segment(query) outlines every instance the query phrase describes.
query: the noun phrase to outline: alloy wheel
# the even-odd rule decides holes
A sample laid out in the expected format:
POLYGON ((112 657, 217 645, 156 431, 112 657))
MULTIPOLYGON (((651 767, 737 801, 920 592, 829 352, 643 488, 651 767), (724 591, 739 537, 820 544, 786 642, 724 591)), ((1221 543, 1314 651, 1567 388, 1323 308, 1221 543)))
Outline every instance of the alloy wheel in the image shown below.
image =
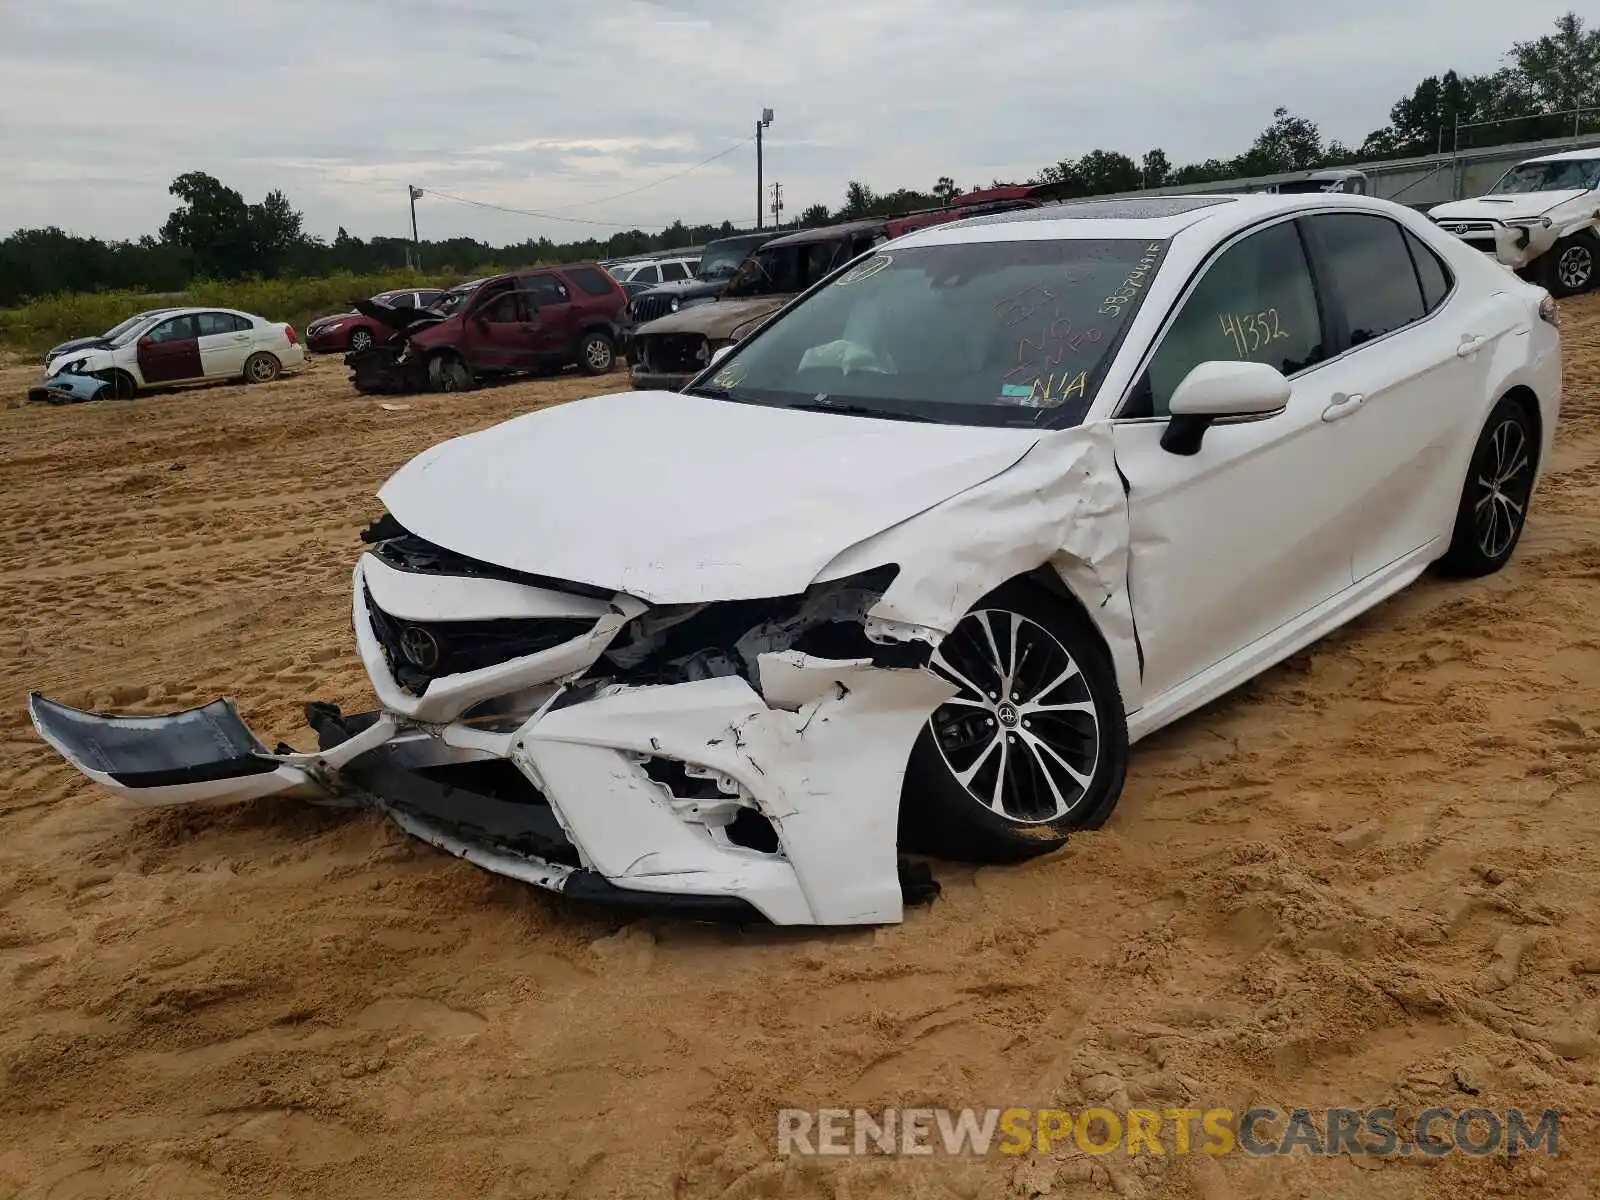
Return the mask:
POLYGON ((1488 452, 1475 482, 1480 494, 1474 504, 1474 516, 1479 548, 1488 559, 1498 560, 1509 550, 1523 521, 1532 489, 1533 461, 1529 450, 1527 433, 1521 421, 1508 417, 1498 424, 1489 438, 1488 452))
POLYGON ((613 356, 611 348, 607 342, 599 338, 590 340, 586 349, 586 357, 589 368, 598 373, 609 370, 612 364, 613 356))
POLYGON ((1095 700, 1077 660, 1046 627, 1028 618, 1000 608, 971 612, 941 644, 932 659, 932 668, 962 690, 929 717, 933 739, 953 776, 974 800, 1002 818, 1025 825, 1056 821, 1081 805, 1094 781, 1101 754, 1101 732, 1095 700))
POLYGON ((370 349, 373 344, 373 337, 367 330, 358 330, 351 335, 349 344, 352 352, 360 353, 370 349))
POLYGON ((1580 243, 1569 246, 1561 254, 1557 264, 1557 278, 1563 288, 1575 292, 1587 290, 1592 281, 1594 269, 1594 255, 1588 246, 1580 243))

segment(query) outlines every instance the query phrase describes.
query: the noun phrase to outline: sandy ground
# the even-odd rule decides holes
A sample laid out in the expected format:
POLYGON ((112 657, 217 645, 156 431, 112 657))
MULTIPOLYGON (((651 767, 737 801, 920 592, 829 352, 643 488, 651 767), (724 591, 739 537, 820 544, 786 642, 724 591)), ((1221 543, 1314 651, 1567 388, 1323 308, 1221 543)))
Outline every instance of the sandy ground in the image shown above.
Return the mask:
MULTIPOLYGON (((411 398, 395 413, 351 392, 333 363, 262 388, 222 388, 77 409, 9 408, 0 423, 0 1197, 771 1197, 1446 1197, 1587 1195, 1600 1167, 1593 1135, 1600 1076, 1600 851, 1595 844, 1600 772, 1600 296, 1565 305, 1569 387, 1557 458, 1516 561, 1496 579, 1465 585, 1428 581, 1136 751, 1127 794, 1110 827, 1022 869, 941 869, 944 897, 897 928, 854 932, 743 932, 610 917, 495 878, 413 843, 383 822, 270 801, 221 811, 150 814, 124 808, 81 780, 34 738, 23 708, 31 687, 74 703, 154 712, 231 694, 263 737, 310 745, 298 711, 307 698, 371 702, 348 630, 349 569, 385 474, 439 438, 597 388, 585 379, 534 382, 464 396, 411 398), (1563 1108, 1562 1156, 1436 1162, 1182 1157, 779 1162, 773 1136, 779 1106, 1079 1106, 1101 1097, 1114 1106, 1341 1106, 1563 1108)), ((0 370, 0 396, 18 396, 36 367, 0 370)))

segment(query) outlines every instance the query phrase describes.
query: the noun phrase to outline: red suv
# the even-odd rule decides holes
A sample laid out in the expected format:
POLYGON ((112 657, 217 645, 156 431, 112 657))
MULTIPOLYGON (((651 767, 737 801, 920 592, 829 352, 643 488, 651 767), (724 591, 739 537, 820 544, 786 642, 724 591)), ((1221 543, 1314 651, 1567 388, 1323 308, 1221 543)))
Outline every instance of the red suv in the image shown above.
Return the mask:
POLYGON ((594 264, 581 263, 520 271, 483 280, 470 288, 455 289, 431 310, 394 309, 364 301, 356 306, 364 314, 398 329, 404 343, 377 346, 345 356, 357 391, 372 392, 463 390, 488 377, 562 368, 574 364, 590 374, 604 374, 615 367, 619 329, 628 299, 612 276, 594 264))

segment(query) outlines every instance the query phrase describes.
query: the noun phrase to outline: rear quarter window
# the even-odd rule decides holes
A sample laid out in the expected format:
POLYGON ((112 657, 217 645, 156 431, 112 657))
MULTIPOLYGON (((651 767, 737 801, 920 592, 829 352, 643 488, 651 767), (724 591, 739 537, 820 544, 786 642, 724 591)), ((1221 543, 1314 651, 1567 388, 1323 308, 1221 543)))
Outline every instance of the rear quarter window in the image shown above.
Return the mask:
POLYGON ((613 294, 616 284, 607 274, 598 268, 590 267, 579 267, 566 270, 566 275, 581 291, 593 296, 605 296, 613 294))
POLYGON ((1426 312, 1431 313, 1441 304, 1453 286, 1453 280, 1448 269, 1434 251, 1409 231, 1404 231, 1407 246, 1411 253, 1422 289, 1426 312))

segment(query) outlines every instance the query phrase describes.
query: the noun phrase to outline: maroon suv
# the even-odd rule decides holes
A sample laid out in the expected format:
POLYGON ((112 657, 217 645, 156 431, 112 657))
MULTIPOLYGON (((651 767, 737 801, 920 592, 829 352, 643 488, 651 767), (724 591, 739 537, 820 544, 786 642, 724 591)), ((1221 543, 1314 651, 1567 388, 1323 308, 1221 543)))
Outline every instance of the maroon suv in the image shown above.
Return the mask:
POLYGON ((563 368, 573 364, 594 375, 612 371, 627 298, 615 279, 595 264, 581 263, 520 271, 479 281, 472 286, 455 289, 430 310, 396 309, 366 301, 356 306, 360 312, 397 330, 404 338, 345 356, 355 387, 362 392, 457 391, 490 377, 563 368))

